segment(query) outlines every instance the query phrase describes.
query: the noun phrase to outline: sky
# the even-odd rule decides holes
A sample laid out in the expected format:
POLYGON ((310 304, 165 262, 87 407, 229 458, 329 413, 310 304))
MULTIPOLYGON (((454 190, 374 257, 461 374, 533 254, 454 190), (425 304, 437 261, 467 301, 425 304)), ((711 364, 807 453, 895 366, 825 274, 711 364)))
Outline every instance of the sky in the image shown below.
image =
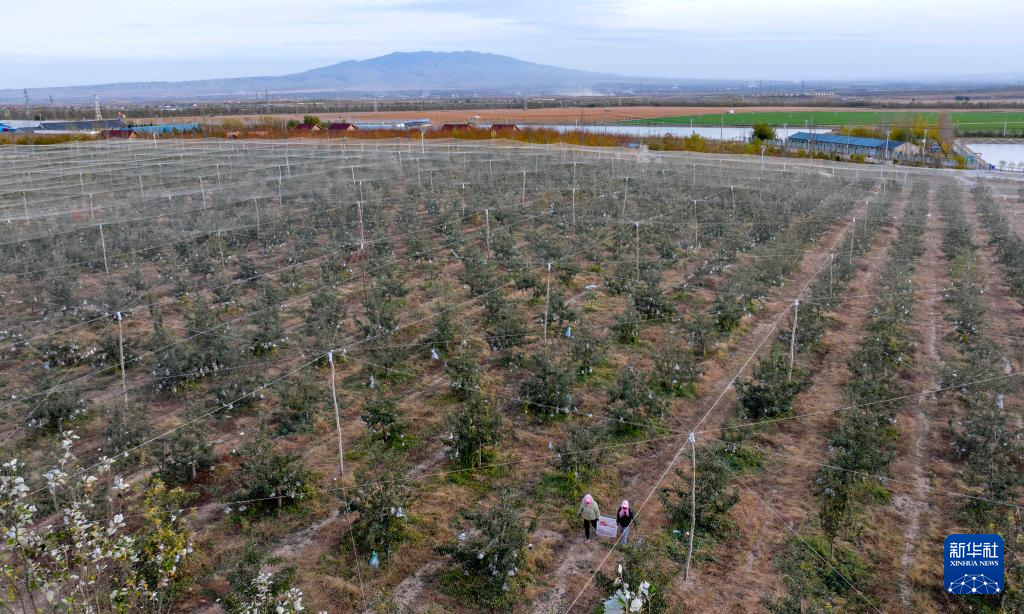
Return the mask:
POLYGON ((938 76, 1007 73, 1024 74, 1024 3, 1020 0, 983 0, 974 3, 946 0, 332 0, 176 0, 48 0, 44 3, 8 2, 0 12, 0 89, 129 81, 175 80, 285 74, 352 59, 366 59, 395 51, 483 51, 570 68, 639 76, 794 80, 809 79, 925 78, 938 76))

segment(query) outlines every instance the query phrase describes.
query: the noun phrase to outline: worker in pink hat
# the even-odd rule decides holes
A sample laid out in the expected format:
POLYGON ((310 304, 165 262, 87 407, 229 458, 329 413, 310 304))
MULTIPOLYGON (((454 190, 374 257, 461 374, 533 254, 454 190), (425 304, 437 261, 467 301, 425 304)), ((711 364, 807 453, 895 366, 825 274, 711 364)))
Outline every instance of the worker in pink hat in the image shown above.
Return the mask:
POLYGON ((617 524, 621 529, 620 544, 625 545, 627 542, 630 526, 634 518, 634 514, 630 508, 628 500, 623 500, 617 513, 617 524))
POLYGON ((600 515, 600 511, 597 503, 590 493, 585 494, 579 507, 578 516, 582 518, 585 536, 586 539, 590 539, 591 528, 596 534, 597 522, 600 515))

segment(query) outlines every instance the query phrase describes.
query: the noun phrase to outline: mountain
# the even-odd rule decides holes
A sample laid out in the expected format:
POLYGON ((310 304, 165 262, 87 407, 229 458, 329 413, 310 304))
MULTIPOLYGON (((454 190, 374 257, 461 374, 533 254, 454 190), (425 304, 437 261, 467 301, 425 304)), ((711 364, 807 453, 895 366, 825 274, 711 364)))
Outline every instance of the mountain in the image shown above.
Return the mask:
MULTIPOLYGON (((321 97, 331 95, 393 95, 431 93, 515 94, 520 92, 572 94, 593 91, 619 91, 632 85, 668 83, 662 79, 635 78, 576 70, 528 62, 506 56, 468 51, 455 52, 398 52, 362 61, 345 61, 332 65, 287 75, 170 82, 127 82, 95 85, 28 89, 29 97, 34 100, 53 99, 60 102, 90 101, 97 95, 105 102, 171 99, 186 100, 228 98, 256 98, 268 93, 273 97, 321 97)), ((0 101, 19 102, 23 99, 22 89, 0 90, 0 101)))

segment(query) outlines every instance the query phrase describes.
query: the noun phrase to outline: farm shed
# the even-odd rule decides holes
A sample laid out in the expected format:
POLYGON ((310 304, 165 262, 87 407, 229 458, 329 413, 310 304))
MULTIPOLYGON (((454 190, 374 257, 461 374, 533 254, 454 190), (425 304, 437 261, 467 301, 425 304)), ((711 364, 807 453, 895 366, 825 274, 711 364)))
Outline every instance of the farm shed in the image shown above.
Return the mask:
POLYGON ((356 131, 357 127, 353 124, 348 122, 333 122, 328 125, 328 132, 345 132, 356 131))
POLYGON ((141 126, 133 126, 131 129, 137 132, 143 132, 148 134, 159 135, 173 133, 198 132, 200 129, 200 123, 183 123, 181 124, 160 124, 141 126))
POLYGON ((816 152, 841 155, 845 156, 858 155, 878 159, 886 159, 906 157, 914 154, 916 147, 909 143, 898 141, 866 137, 859 137, 836 134, 814 134, 806 132, 798 132, 793 134, 786 139, 786 144, 801 149, 810 149, 816 152))
POLYGON ((103 139, 134 139, 138 136, 134 130, 128 129, 114 129, 112 130, 102 130, 100 134, 103 139))
POLYGON ((97 130, 116 130, 124 128, 124 124, 122 120, 118 119, 111 119, 107 120, 64 120, 42 121, 39 126, 40 130, 82 131, 97 130))

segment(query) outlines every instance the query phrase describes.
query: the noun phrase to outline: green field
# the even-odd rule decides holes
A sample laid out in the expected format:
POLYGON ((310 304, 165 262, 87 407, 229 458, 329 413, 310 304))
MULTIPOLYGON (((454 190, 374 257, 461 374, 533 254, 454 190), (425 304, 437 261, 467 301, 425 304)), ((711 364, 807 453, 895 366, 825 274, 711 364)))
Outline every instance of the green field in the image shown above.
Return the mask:
MULTIPOLYGON (((809 126, 882 126, 905 125, 909 122, 935 124, 939 113, 932 111, 822 111, 793 111, 745 112, 663 117, 620 122, 629 125, 686 125, 701 126, 747 126, 755 124, 766 124, 780 127, 784 125, 794 128, 809 126)), ((1024 130, 1024 110, 1006 113, 994 111, 952 111, 949 116, 959 132, 987 132, 995 134, 1002 134, 1005 120, 1008 134, 1021 134, 1024 130)))

